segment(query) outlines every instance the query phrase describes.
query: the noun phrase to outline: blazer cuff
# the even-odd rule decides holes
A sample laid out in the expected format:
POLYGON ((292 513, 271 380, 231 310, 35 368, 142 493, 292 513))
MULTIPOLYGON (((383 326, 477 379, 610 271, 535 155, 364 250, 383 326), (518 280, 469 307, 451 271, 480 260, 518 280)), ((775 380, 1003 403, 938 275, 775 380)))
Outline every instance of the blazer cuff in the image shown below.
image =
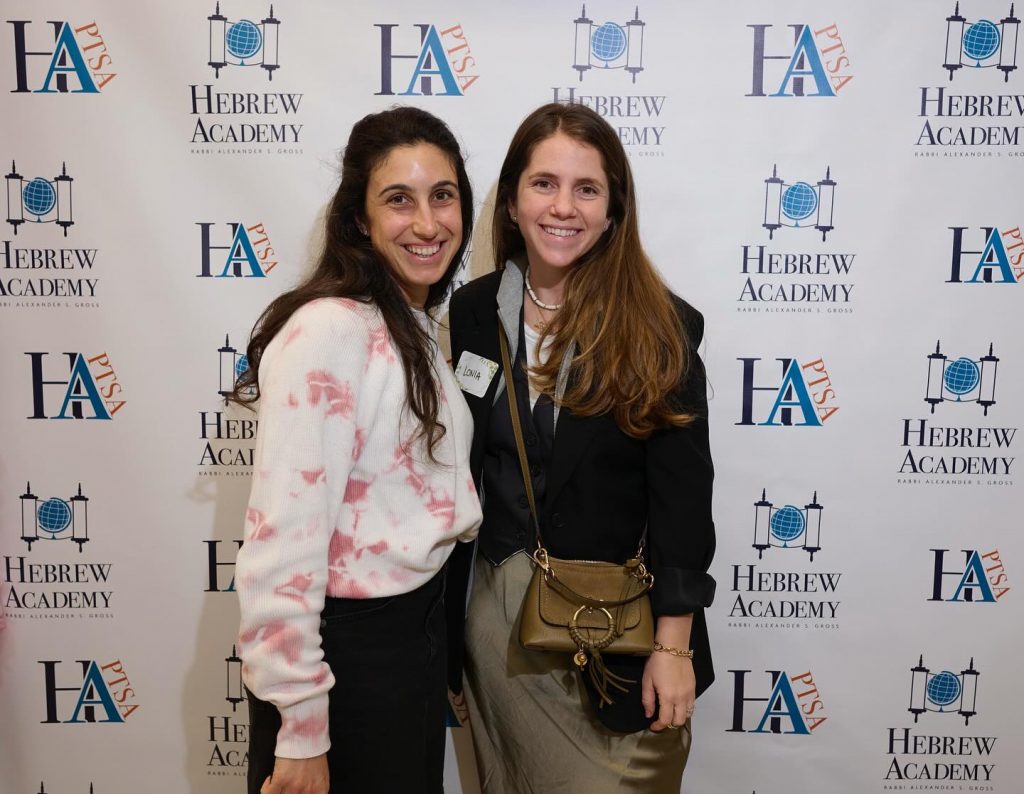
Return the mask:
POLYGON ((713 601, 716 585, 714 578, 707 572, 670 567, 651 569, 656 581, 651 591, 652 610, 655 616, 688 614, 703 608, 710 607, 713 601))

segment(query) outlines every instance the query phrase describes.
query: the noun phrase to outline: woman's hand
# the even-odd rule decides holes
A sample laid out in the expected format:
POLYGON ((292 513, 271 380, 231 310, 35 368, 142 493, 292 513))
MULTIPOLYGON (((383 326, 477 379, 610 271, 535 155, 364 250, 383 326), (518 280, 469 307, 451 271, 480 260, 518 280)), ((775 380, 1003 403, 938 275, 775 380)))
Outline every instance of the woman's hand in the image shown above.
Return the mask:
POLYGON ((653 716, 657 704, 658 710, 656 721, 650 725, 650 730, 657 732, 667 727, 681 727, 692 714, 695 702, 696 680, 691 660, 662 652, 651 653, 645 666, 642 681, 642 701, 647 718, 653 716))
POLYGON ((469 720, 469 716, 468 707, 466 702, 465 693, 456 694, 449 687, 448 692, 449 703, 456 718, 461 726, 465 726, 469 720))
POLYGON ((266 780, 260 790, 260 794, 329 794, 329 772, 326 754, 313 758, 303 759, 276 758, 273 773, 266 780))
MULTIPOLYGON (((670 726, 677 728, 685 724, 694 711, 696 688, 695 675, 691 659, 674 655, 664 651, 654 651, 645 665, 642 681, 642 702, 647 718, 654 716, 656 705, 658 709, 656 721, 649 727, 653 731, 660 731, 670 726)), ((656 638, 664 647, 683 649, 689 648, 693 614, 675 616, 659 616, 656 626, 656 638)))

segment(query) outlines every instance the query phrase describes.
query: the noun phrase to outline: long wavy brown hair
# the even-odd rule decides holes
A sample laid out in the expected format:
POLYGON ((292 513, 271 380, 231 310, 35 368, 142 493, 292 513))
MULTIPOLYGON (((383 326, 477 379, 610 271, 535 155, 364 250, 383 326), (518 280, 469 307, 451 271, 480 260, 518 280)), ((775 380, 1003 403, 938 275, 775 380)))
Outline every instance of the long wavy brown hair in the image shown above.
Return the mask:
POLYGON ((620 430, 633 437, 645 438, 658 428, 687 425, 695 418, 675 399, 691 355, 690 344, 671 294, 642 248, 639 235, 634 182, 625 152, 615 131, 594 111, 582 105, 553 103, 539 107, 522 122, 511 142, 498 179, 492 231, 496 267, 502 270, 510 259, 525 259, 525 241, 509 214, 510 203, 515 200, 520 179, 537 144, 559 132, 600 152, 610 191, 608 215, 612 223, 595 244, 574 263, 566 282, 562 308, 542 334, 552 340, 547 362, 530 370, 536 388, 554 397, 559 368, 574 342, 578 347, 561 405, 578 415, 591 416, 611 412, 620 430))
POLYGON ((432 342, 415 318, 392 272, 359 227, 366 215, 366 195, 371 173, 397 147, 426 143, 437 147, 447 156, 456 171, 463 229, 461 243, 443 277, 430 287, 424 308, 429 311, 443 301, 472 234, 473 210, 472 192, 459 144, 443 121, 425 111, 411 107, 398 107, 365 116, 354 125, 343 153, 341 182, 330 203, 325 220, 325 244, 313 273, 300 285, 276 298, 263 312, 254 326, 247 348, 248 370, 240 377, 228 399, 245 405, 259 399, 259 369, 265 348, 297 309, 310 301, 325 297, 346 297, 376 305, 386 323, 390 337, 402 360, 409 408, 420 424, 432 460, 435 446, 447 430, 437 419, 440 399, 432 368, 432 342))

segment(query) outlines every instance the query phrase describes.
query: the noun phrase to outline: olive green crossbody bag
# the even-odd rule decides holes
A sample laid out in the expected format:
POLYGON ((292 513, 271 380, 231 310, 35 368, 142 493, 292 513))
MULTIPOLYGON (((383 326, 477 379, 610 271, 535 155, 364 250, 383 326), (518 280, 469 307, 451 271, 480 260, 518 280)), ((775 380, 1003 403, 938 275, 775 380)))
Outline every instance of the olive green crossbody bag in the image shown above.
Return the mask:
POLYGON ((611 673, 603 662, 602 654, 650 656, 654 642, 654 622, 648 593, 654 584, 654 576, 646 569, 643 559, 644 543, 642 539, 635 556, 623 564, 595 561, 558 559, 548 554, 540 535, 539 522, 522 432, 507 339, 499 322, 499 337, 508 401, 521 471, 535 533, 534 570, 523 604, 519 636, 521 644, 527 649, 571 653, 580 672, 587 671, 603 705, 614 702, 608 691, 611 687, 625 693, 624 683, 636 683, 611 673))

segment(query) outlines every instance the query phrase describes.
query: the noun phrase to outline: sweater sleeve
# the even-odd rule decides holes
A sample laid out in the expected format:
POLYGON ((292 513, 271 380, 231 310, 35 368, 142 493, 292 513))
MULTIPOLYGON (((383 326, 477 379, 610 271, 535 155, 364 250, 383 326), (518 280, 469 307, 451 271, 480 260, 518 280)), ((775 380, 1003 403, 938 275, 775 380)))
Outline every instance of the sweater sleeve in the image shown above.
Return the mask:
POLYGON ((236 578, 241 614, 239 645, 245 683, 255 696, 277 706, 282 719, 275 755, 290 758, 310 758, 324 753, 330 746, 328 731, 328 693, 335 681, 321 649, 320 622, 328 580, 328 552, 336 510, 351 469, 356 438, 356 407, 369 353, 367 322, 356 309, 336 300, 319 300, 300 308, 268 346, 260 365, 260 406, 252 488, 246 515, 245 540, 237 558, 236 578))

